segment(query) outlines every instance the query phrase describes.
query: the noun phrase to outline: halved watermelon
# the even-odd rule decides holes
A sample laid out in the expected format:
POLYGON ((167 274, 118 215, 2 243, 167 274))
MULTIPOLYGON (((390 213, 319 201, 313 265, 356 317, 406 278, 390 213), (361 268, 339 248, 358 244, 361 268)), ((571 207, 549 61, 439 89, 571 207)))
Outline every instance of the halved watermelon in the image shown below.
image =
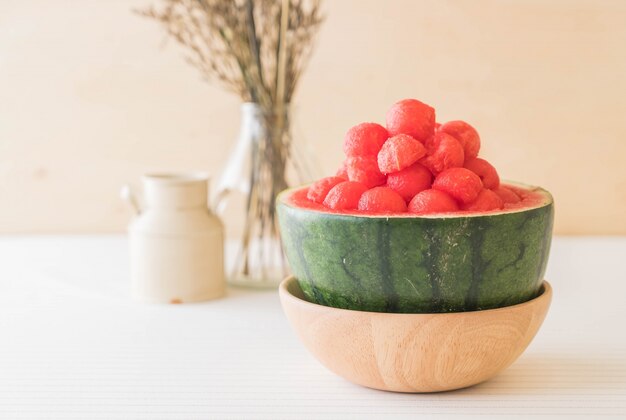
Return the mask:
POLYGON ((349 309, 383 312, 405 312, 409 313, 465 311, 493 308, 520 303, 536 296, 542 283, 550 246, 554 212, 552 196, 542 188, 508 184, 504 186, 522 199, 504 210, 480 211, 465 211, 417 216, 409 213, 374 215, 355 210, 337 211, 308 200, 306 187, 284 191, 278 198, 278 212, 283 245, 292 269, 307 299, 320 304, 349 309))

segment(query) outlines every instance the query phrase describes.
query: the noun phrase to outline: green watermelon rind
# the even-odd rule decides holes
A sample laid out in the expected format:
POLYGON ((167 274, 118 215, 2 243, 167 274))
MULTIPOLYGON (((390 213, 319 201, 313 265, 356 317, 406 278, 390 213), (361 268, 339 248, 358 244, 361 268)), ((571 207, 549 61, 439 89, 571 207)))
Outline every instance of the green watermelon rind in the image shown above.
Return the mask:
POLYGON ((532 299, 539 293, 549 256, 554 216, 553 198, 546 190, 526 186, 544 197, 536 206, 508 212, 493 212, 482 214, 426 216, 366 216, 338 214, 297 207, 287 199, 297 189, 285 190, 276 200, 283 246, 292 270, 308 301, 338 308, 377 312, 412 313, 434 313, 482 310, 512 305, 532 299))

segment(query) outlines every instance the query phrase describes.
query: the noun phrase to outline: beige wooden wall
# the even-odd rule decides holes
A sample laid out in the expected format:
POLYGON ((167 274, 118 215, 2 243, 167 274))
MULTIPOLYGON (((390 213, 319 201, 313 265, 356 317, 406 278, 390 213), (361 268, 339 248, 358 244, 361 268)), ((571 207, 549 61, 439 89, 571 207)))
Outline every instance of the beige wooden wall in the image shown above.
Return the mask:
MULTIPOLYGON (((341 160, 341 139, 347 127, 364 120, 382 120, 387 107, 398 98, 417 97, 437 107, 439 120, 464 119, 478 127, 484 142, 483 154, 500 169, 502 177, 544 186, 554 193, 557 203, 556 232, 563 234, 626 234, 626 1, 568 0, 421 0, 326 0, 327 19, 314 56, 297 96, 297 135, 306 140, 320 156, 323 171, 332 172, 341 160)), ((181 51, 172 43, 165 43, 161 28, 132 14, 130 10, 150 3, 137 0, 3 0, 0 4, 0 232, 122 232, 131 213, 118 199, 119 184, 137 179, 143 171, 158 169, 200 169, 218 172, 238 129, 238 99, 200 81, 198 74, 181 60, 181 51)), ((228 231, 235 232, 238 219, 231 215, 228 231)))

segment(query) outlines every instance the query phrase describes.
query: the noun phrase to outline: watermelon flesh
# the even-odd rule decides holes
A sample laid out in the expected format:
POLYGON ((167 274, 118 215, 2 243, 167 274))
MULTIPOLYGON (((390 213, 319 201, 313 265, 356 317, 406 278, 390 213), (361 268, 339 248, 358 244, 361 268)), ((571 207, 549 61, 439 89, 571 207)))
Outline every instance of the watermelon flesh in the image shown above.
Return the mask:
POLYGON ((386 128, 374 122, 365 122, 352 127, 345 134, 343 147, 346 157, 335 176, 321 179, 311 186, 308 195, 310 200, 334 210, 357 210, 363 213, 387 213, 433 214, 483 211, 487 212, 515 208, 521 200, 513 191, 500 187, 500 178, 497 170, 490 162, 478 156, 481 144, 481 140, 477 130, 465 121, 457 120, 441 124, 435 121, 435 109, 417 99, 406 99, 393 104, 386 115, 386 128), (366 193, 362 205, 358 205, 361 197, 356 196, 363 188, 353 186, 334 189, 330 199, 325 198, 340 180, 347 180, 366 187, 366 193), (404 206, 398 198, 398 194, 403 198, 404 206), (397 194, 391 193, 382 188, 388 188, 397 194), (430 191, 419 196, 422 191, 430 191))
MULTIPOLYGON (((512 212, 517 212, 532 209, 538 206, 545 205, 546 199, 546 191, 540 188, 517 183, 508 183, 503 180, 498 190, 494 191, 497 195, 503 190, 507 190, 502 193, 508 196, 512 195, 518 200, 515 202, 509 201, 503 205, 501 209, 483 210, 462 210, 459 205, 456 211, 437 212, 423 212, 420 214, 416 214, 405 211, 394 211, 382 212, 376 211, 358 210, 356 205, 351 209, 334 209, 319 203, 314 202, 307 198, 308 190, 306 186, 295 189, 288 190, 288 195, 284 198, 285 202, 292 206, 305 210, 310 210, 318 212, 333 214, 340 214, 352 216, 363 216, 367 217, 378 216, 382 214, 386 216, 411 218, 418 217, 443 217, 476 216, 512 212)), ((362 186, 357 193, 351 192, 351 199, 355 201, 355 194, 361 194, 369 190, 362 186)))
POLYGON ((498 188, 500 181, 499 176, 496 170, 490 163, 483 159, 479 158, 475 158, 470 160, 466 160, 464 166, 465 168, 470 170, 480 177, 481 180, 484 187, 490 189, 494 190, 498 188))
POLYGON ((387 186, 389 187, 398 193, 405 199, 407 203, 421 191, 429 189, 432 184, 432 175, 430 171, 418 163, 416 163, 398 172, 392 173, 387 176, 387 186))
POLYGON ((377 187, 364 192, 359 199, 358 208, 360 210, 371 214, 382 213, 386 213, 405 212, 407 207, 405 200, 400 194, 388 187, 377 187))
POLYGON ((402 170, 412 165, 420 159, 426 154, 426 150, 422 143, 416 140, 412 136, 401 134, 390 138, 385 143, 378 154, 377 162, 380 171, 384 174, 394 173, 402 170))
POLYGON ((435 109, 428 105, 415 99, 404 99, 391 106, 386 115, 386 124, 387 130, 392 137, 398 134, 405 134, 410 136, 419 141, 424 141, 429 137, 433 135, 436 127, 435 114, 435 109))
POLYGON ((478 211, 486 211, 497 210, 502 208, 504 203, 500 196, 493 191, 485 188, 480 191, 475 200, 463 206, 462 205, 463 210, 478 211))
POLYGON ((376 156, 389 136, 387 130, 379 124, 373 123, 362 123, 349 129, 344 138, 344 151, 347 156, 376 156))
POLYGON ((439 213, 445 213, 454 212, 459 210, 459 206, 455 199, 445 192, 434 189, 427 189, 415 195, 411 200, 407 209, 412 213, 418 214, 439 213))
POLYGON ((426 141, 426 146, 428 149, 428 154, 420 162, 425 166, 431 170, 433 174, 437 174, 447 169, 457 167, 463 166, 465 155, 463 147, 455 138, 443 132, 439 132, 426 141))
MULTIPOLYGON (((351 181, 345 181, 340 183, 339 183, 330 189, 323 201, 323 205, 328 208, 341 211, 357 209, 361 196, 368 190, 366 186, 360 183, 351 181)), ((310 191, 310 187, 306 197, 308 198, 310 191)))
POLYGON ((311 201, 319 203, 323 203, 329 192, 334 186, 340 183, 345 181, 345 179, 340 177, 334 176, 336 177, 331 177, 323 178, 317 181, 312 185, 308 188, 307 197, 311 201))
POLYGON ((438 127, 438 131, 448 134, 460 142, 464 150, 464 155, 467 160, 476 158, 478 155, 480 147, 480 136, 474 127, 463 121, 450 121, 438 127))

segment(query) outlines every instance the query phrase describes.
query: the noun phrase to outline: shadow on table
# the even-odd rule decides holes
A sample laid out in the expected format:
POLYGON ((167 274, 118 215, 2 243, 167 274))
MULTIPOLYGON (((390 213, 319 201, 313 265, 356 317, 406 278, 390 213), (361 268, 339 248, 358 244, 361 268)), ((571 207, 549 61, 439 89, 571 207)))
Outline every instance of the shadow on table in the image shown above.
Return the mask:
POLYGON ((620 352, 609 354, 591 354, 585 357, 566 355, 547 354, 543 355, 539 354, 525 356, 499 375, 491 380, 468 389, 457 391, 459 393, 487 394, 496 392, 503 395, 510 394, 520 395, 539 394, 577 394, 583 391, 587 393, 596 393, 600 392, 604 395, 618 394, 623 395, 626 388, 626 360, 620 352))

